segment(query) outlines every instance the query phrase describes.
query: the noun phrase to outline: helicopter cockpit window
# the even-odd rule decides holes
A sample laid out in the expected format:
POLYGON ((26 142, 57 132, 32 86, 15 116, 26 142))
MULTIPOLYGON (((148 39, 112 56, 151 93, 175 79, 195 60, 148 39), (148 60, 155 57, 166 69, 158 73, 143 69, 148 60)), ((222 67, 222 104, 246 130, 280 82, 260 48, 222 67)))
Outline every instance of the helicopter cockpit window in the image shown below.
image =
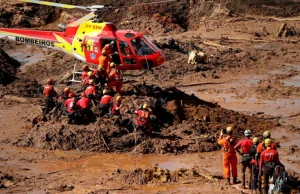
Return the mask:
POLYGON ((138 37, 139 38, 136 38, 132 40, 131 39, 131 43, 134 49, 138 55, 142 55, 142 56, 154 54, 155 52, 148 44, 148 43, 143 40, 142 39, 138 37))
POLYGON ((126 56, 131 56, 132 54, 130 50, 129 45, 127 42, 121 41, 120 44, 120 49, 123 55, 126 56))

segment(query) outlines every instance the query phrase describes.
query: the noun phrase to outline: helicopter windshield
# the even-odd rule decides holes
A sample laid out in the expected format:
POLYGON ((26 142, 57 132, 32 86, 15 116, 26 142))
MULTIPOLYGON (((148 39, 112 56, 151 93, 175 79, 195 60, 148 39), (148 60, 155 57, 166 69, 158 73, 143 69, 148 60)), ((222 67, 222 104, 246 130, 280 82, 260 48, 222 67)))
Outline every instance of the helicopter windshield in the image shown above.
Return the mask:
POLYGON ((137 54, 142 56, 154 54, 155 52, 151 47, 145 40, 141 39, 141 37, 137 37, 137 38, 131 40, 131 43, 134 49, 137 54))

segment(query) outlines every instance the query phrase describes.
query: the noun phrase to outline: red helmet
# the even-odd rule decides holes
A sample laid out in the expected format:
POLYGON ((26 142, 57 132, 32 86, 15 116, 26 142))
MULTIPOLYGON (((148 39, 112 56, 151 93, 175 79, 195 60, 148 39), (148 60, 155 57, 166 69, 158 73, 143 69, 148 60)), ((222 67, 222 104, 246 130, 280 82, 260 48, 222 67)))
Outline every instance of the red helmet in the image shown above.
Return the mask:
POLYGON ((86 97, 86 95, 83 91, 83 93, 81 93, 81 97, 86 97))
POLYGON ((53 82, 53 80, 49 78, 48 80, 47 78, 47 84, 52 84, 53 82))
POLYGON ((83 71, 88 71, 89 70, 89 66, 88 65, 84 65, 83 67, 83 71))
POLYGON ((72 98, 76 95, 72 92, 70 93, 69 93, 68 97, 71 98, 72 98))

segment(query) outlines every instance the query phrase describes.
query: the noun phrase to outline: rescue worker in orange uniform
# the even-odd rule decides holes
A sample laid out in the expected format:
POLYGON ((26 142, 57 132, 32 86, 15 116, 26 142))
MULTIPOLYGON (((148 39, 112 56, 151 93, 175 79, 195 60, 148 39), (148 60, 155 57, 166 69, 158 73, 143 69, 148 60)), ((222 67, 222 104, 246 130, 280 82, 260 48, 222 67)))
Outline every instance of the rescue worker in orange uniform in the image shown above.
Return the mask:
POLYGON ((110 95, 108 90, 104 89, 103 91, 103 95, 100 101, 99 105, 100 113, 100 117, 102 117, 108 113, 110 112, 111 106, 113 102, 113 97, 110 95))
POLYGON ((77 117, 76 113, 78 109, 78 108, 77 104, 76 106, 77 100, 74 93, 72 92, 70 93, 69 94, 69 99, 66 100, 64 105, 67 111, 67 115, 69 118, 68 124, 69 123, 75 123, 76 121, 76 117, 77 117))
POLYGON ((69 93, 71 92, 70 88, 66 87, 63 91, 61 95, 59 95, 57 99, 57 103, 53 111, 54 118, 55 116, 57 120, 59 117, 63 112, 64 104, 65 102, 68 98, 69 93))
POLYGON ((115 41, 111 41, 110 44, 107 44, 103 47, 102 52, 103 54, 104 52, 107 56, 111 56, 114 52, 114 47, 115 41))
POLYGON ((111 61, 111 59, 106 53, 106 51, 102 51, 102 55, 99 58, 99 64, 98 68, 102 67, 104 69, 106 76, 107 78, 110 70, 110 69, 109 65, 111 61))
POLYGON ((81 74, 82 81, 86 79, 85 78, 89 75, 87 75, 90 70, 88 65, 84 65, 82 75, 81 74))
POLYGON ((123 81, 123 77, 119 70, 116 67, 115 63, 112 62, 110 65, 111 69, 111 71, 110 71, 107 84, 108 88, 113 89, 114 86, 116 88, 116 92, 121 93, 125 92, 122 89, 123 81))
POLYGON ((227 181, 226 183, 230 185, 230 174, 232 173, 233 180, 233 184, 236 184, 237 182, 238 173, 237 170, 237 159, 236 152, 234 148, 234 147, 238 142, 237 143, 237 138, 233 136, 233 127, 230 126, 226 128, 226 133, 229 135, 226 137, 224 137, 223 130, 221 132, 218 140, 218 144, 222 146, 224 151, 223 157, 224 177, 227 181), (231 166, 231 171, 230 169, 231 166))
POLYGON ((51 79, 47 79, 47 85, 44 86, 43 94, 45 97, 45 109, 43 113, 44 118, 49 112, 52 107, 53 105, 54 107, 53 97, 56 97, 57 96, 57 92, 55 90, 53 86, 53 80, 51 79))
POLYGON ((88 98, 87 97, 85 93, 82 93, 81 95, 81 99, 76 103, 79 109, 79 114, 81 117, 83 121, 88 121, 89 119, 89 115, 91 114, 90 105, 91 100, 88 98))
POLYGON ((151 109, 147 103, 144 103, 142 106, 142 108, 135 111, 135 112, 138 116, 135 120, 134 122, 137 130, 138 129, 139 129, 149 134, 153 133, 152 132, 152 128, 151 124, 149 120, 150 118, 151 113, 152 115, 152 111, 151 109))
POLYGON ((241 161, 242 165, 242 188, 245 189, 245 172, 247 168, 248 168, 250 176, 249 177, 249 183, 248 187, 250 190, 251 186, 252 169, 252 165, 250 163, 252 159, 250 152, 252 145, 252 140, 250 139, 251 135, 251 131, 250 130, 246 130, 245 129, 244 134, 246 138, 242 140, 240 140, 234 148, 242 157, 241 161), (241 153, 240 149, 241 147, 242 151, 241 153))
POLYGON ((279 159, 279 155, 276 149, 273 148, 272 144, 272 140, 269 138, 268 138, 264 140, 264 143, 266 147, 266 150, 263 151, 260 156, 260 171, 264 172, 263 173, 264 181, 264 188, 263 192, 264 194, 268 194, 269 186, 269 179, 273 176, 274 172, 276 166, 279 165, 284 166, 280 163, 279 159))

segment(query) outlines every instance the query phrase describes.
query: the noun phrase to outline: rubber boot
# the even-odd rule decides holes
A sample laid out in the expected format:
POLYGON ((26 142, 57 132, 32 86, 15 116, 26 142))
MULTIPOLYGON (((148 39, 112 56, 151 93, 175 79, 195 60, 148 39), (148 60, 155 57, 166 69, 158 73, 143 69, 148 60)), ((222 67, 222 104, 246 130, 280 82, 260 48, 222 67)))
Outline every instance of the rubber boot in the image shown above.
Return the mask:
POLYGON ((237 177, 233 177, 233 184, 237 184, 237 177))

